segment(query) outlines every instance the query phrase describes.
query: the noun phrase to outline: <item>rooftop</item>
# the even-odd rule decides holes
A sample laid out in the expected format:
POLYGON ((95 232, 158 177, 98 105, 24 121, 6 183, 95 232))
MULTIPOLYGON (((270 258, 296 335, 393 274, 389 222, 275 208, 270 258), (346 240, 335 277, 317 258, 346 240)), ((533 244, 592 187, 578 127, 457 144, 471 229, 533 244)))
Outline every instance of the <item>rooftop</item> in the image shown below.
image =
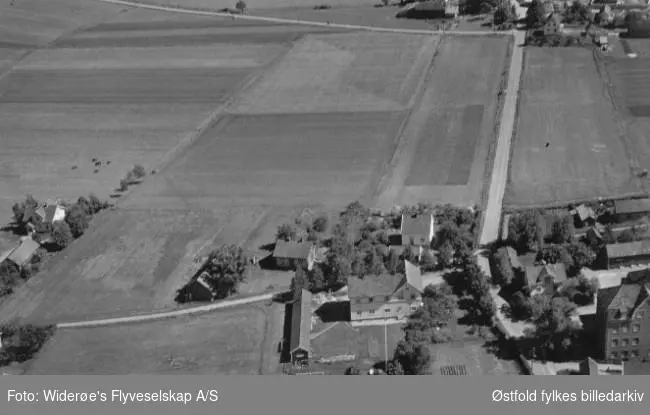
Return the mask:
POLYGON ((554 281, 557 283, 563 282, 567 280, 566 268, 564 264, 559 263, 557 264, 550 264, 538 266, 527 267, 525 271, 526 278, 530 286, 535 285, 540 282, 544 277, 549 276, 553 277, 554 281))
POLYGON ((24 239, 19 247, 14 250, 10 254, 7 259, 19 265, 23 265, 31 259, 32 255, 41 247, 38 243, 32 239, 24 239))
POLYGON ((639 213, 650 212, 650 198, 641 199, 619 200, 614 202, 615 210, 616 214, 624 214, 639 213))
POLYGON ((400 286, 404 280, 404 276, 397 274, 394 275, 388 274, 382 275, 367 275, 362 278, 358 277, 352 277, 348 278, 348 294, 350 298, 361 297, 388 296, 393 294, 400 286))
POLYGON ((420 292, 423 292, 424 286, 423 288, 423 283, 421 271, 419 267, 409 261, 405 260, 405 270, 407 283, 412 286, 420 292))
POLYGON ((311 325, 311 311, 312 295, 308 290, 302 289, 298 299, 293 304, 291 311, 290 351, 292 352, 298 349, 301 349, 309 351, 310 347, 311 325))
POLYGON ((278 240, 275 245, 273 253, 274 257, 286 258, 299 259, 307 259, 310 251, 313 244, 310 242, 297 243, 293 242, 287 242, 283 240, 278 240))
POLYGON ((609 259, 616 258, 624 258, 636 256, 641 255, 646 255, 650 254, 650 240, 642 240, 638 241, 626 243, 622 243, 610 244, 606 245, 606 249, 607 255, 609 259))
POLYGON ((415 215, 413 216, 404 214, 402 215, 401 230, 401 234, 408 235, 424 235, 428 236, 431 232, 431 227, 433 215, 432 214, 422 215, 415 215))

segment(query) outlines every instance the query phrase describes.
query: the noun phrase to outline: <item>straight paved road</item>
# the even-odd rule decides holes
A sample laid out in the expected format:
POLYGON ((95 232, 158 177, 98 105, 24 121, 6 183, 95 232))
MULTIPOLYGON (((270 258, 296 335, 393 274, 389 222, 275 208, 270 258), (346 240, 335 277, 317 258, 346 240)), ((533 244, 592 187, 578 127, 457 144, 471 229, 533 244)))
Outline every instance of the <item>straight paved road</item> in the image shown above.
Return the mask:
POLYGON ((480 238, 480 245, 484 246, 497 240, 499 236, 500 220, 503 201, 507 179, 511 145, 515 122, 517 104, 523 61, 523 45, 525 38, 525 33, 521 31, 515 31, 514 41, 503 108, 500 122, 494 161, 486 208, 483 214, 483 220, 480 238))

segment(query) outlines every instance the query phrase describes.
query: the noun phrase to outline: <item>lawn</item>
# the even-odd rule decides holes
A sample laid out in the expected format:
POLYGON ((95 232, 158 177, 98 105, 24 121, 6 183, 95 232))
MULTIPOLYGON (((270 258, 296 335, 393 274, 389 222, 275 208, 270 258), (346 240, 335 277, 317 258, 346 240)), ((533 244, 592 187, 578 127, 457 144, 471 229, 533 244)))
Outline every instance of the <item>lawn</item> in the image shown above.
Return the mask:
POLYGON ((522 369, 518 362, 511 358, 500 358, 486 349, 485 345, 485 341, 479 340, 458 342, 435 345, 431 347, 432 358, 431 373, 435 375, 443 376, 442 369, 449 366, 464 366, 469 376, 492 375, 522 375, 522 369))
MULTIPOLYGON (((199 45, 187 46, 151 47, 159 37, 191 36, 192 26, 218 25, 221 20, 195 17, 179 19, 167 12, 167 21, 153 15, 153 22, 160 24, 157 30, 135 30, 139 24, 148 25, 147 14, 140 13, 127 20, 128 12, 120 15, 121 23, 133 25, 122 30, 111 30, 110 26, 101 30, 83 31, 59 40, 59 46, 76 40, 111 41, 127 40, 118 48, 103 47, 67 48, 52 47, 35 51, 21 61, 0 82, 0 100, 3 110, 0 116, 0 129, 3 133, 3 153, 0 173, 2 196, 0 200, 0 219, 9 220, 11 203, 29 193, 38 198, 73 198, 92 192, 105 199, 110 196, 127 170, 139 163, 151 171, 179 145, 191 139, 201 124, 210 119, 218 108, 243 84, 260 72, 274 59, 286 51, 287 46, 277 43, 257 44, 251 43, 233 44, 220 42, 219 36, 207 35, 209 39, 199 45), (164 29, 164 23, 184 23, 184 29, 164 29), (149 44, 130 46, 129 41, 138 38, 145 38, 149 44), (93 159, 103 162, 100 168, 96 168, 93 159)), ((276 32, 298 35, 292 27, 276 26, 276 32)))
POLYGON ((639 168, 647 167, 647 144, 638 132, 634 132, 639 126, 631 125, 629 118, 616 111, 598 67, 594 65, 594 58, 590 49, 528 48, 525 55, 525 67, 519 103, 519 113, 513 146, 508 185, 504 204, 509 207, 520 207, 569 203, 575 201, 622 196, 642 192, 644 186, 635 175, 639 168))
POLYGON ((190 316, 151 322, 82 329, 60 329, 37 356, 27 369, 28 374, 68 375, 97 374, 105 375, 154 374, 162 375, 171 374, 211 375, 222 374, 266 374, 279 373, 279 356, 277 352, 277 345, 282 336, 283 313, 280 305, 231 309, 194 316, 190 316))
MULTIPOLYGON (((108 212, 96 218, 91 229, 63 253, 54 257, 43 271, 33 277, 12 296, 0 301, 0 313, 3 321, 17 317, 31 322, 46 323, 89 320, 172 310, 179 307, 174 301, 175 294, 196 272, 195 255, 203 255, 223 243, 233 243, 248 246, 249 235, 255 234, 256 228, 264 224, 265 208, 258 207, 245 210, 198 212, 141 210, 108 212)), ((286 281, 270 278, 262 283, 256 281, 266 276, 252 274, 243 290, 245 294, 264 292, 270 284, 286 285, 286 281)))
POLYGON ((500 108, 499 91, 504 74, 509 45, 509 39, 493 37, 448 37, 442 41, 418 103, 412 111, 404 129, 390 168, 386 171, 377 195, 377 204, 387 207, 420 202, 445 203, 464 205, 480 204, 486 177, 490 169, 489 161, 495 137, 495 126, 500 108))
POLYGON ((310 35, 295 45, 280 63, 258 85, 245 95, 232 111, 237 114, 278 114, 348 112, 385 112, 402 110, 410 106, 410 101, 432 58, 438 42, 438 36, 365 33, 310 35))

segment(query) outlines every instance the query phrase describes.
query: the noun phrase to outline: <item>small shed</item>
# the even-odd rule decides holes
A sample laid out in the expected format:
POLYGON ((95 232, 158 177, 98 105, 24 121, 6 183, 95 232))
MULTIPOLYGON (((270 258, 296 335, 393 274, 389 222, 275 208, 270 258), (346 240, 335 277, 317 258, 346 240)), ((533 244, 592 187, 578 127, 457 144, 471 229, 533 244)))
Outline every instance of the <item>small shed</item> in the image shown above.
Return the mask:
POLYGON ((184 294, 189 301, 205 301, 210 302, 215 299, 215 295, 214 291, 208 282, 207 283, 208 276, 207 272, 203 272, 196 278, 187 285, 184 290, 184 294))

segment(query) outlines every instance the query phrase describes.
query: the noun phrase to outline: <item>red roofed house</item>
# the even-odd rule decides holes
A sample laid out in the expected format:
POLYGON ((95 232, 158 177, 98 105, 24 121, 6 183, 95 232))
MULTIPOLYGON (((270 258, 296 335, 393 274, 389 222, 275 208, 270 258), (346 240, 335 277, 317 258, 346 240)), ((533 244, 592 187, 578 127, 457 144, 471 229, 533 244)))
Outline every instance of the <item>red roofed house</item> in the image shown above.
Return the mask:
POLYGON ((632 277, 624 279, 621 285, 598 290, 596 315, 601 356, 609 362, 632 361, 646 361, 650 359, 650 278, 639 278, 632 277))
POLYGON ((291 307, 291 322, 289 348, 292 363, 295 365, 304 365, 308 362, 310 353, 310 344, 312 311, 311 307, 312 303, 312 295, 308 290, 302 289, 298 297, 293 303, 291 307))
POLYGON ((625 243, 607 244, 605 250, 608 269, 634 265, 650 264, 650 240, 642 240, 633 242, 625 243))
POLYGON ((564 264, 550 264, 546 265, 527 267, 525 270, 526 283, 530 290, 530 296, 545 293, 550 294, 554 293, 558 285, 567 280, 566 268, 564 264))
POLYGON ((405 275, 398 274, 392 275, 367 275, 362 278, 352 277, 348 278, 348 294, 350 301, 350 318, 352 323, 371 320, 391 320, 400 321, 406 318, 422 305, 423 282, 419 267, 405 260, 405 275))
POLYGON ((276 264, 279 268, 294 269, 300 264, 305 265, 309 271, 312 269, 314 264, 324 261, 327 248, 320 248, 310 242, 294 243, 296 242, 287 242, 283 240, 277 240, 273 254, 276 264))

